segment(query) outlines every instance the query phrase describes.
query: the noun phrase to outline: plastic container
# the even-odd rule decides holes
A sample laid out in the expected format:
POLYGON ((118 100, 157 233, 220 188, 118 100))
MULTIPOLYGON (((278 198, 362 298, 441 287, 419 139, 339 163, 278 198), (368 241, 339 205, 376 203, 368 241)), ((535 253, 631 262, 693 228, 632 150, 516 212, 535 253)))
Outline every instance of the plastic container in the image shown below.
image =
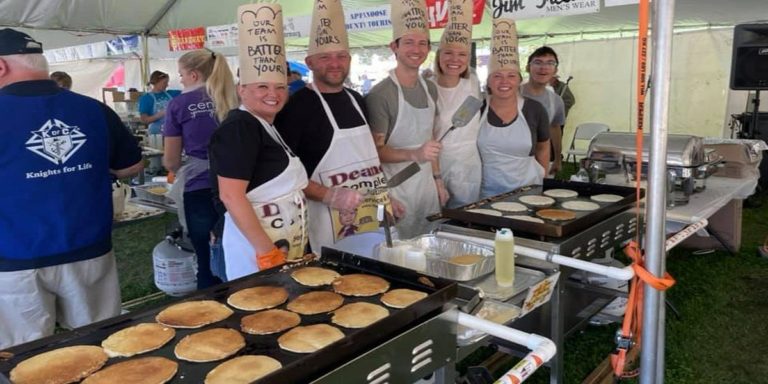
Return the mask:
POLYGON ((497 284, 502 287, 510 287, 514 286, 515 268, 514 239, 512 231, 506 227, 496 232, 494 244, 495 250, 495 276, 497 284))
POLYGON ((197 267, 197 263, 195 254, 181 247, 173 236, 169 236, 164 240, 157 244, 153 250, 153 260, 154 280, 156 287, 169 295, 174 296, 181 296, 192 292, 197 289, 197 282, 196 277, 197 267))

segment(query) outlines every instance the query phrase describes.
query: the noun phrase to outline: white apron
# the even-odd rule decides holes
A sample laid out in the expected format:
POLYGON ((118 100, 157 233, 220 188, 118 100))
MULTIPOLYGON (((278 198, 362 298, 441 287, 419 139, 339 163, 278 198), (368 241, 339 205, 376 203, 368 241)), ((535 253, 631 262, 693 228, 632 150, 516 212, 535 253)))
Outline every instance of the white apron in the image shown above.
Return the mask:
POLYGON ((486 108, 482 121, 477 143, 482 162, 482 183, 480 197, 484 198, 517 189, 524 186, 543 183, 544 169, 536 160, 534 156, 530 156, 532 141, 531 132, 522 111, 524 101, 522 97, 518 98, 518 116, 512 124, 504 127, 495 127, 488 123, 488 112, 490 108, 486 108))
MULTIPOLYGON (((420 171, 397 187, 390 189, 391 196, 401 202, 405 207, 406 216, 395 225, 401 239, 408 239, 429 232, 433 225, 426 220, 426 216, 440 212, 440 205, 430 162, 420 162, 420 171)), ((395 149, 416 149, 432 138, 435 109, 434 103, 423 80, 420 76, 418 81, 427 96, 428 102, 428 108, 415 108, 405 101, 401 87, 393 71, 390 71, 390 77, 397 87, 398 91, 398 115, 392 132, 386 144, 395 149)), ((403 162, 382 164, 384 172, 388 179, 409 165, 410 161, 403 162)))
MULTIPOLYGON (((320 202, 308 200, 308 211, 312 221, 309 226, 309 238, 312 251, 319 254, 322 246, 328 246, 345 237, 362 232, 376 231, 379 226, 376 216, 377 204, 389 205, 388 195, 384 189, 385 183, 384 175, 368 123, 352 128, 340 129, 326 101, 314 87, 311 87, 318 96, 334 132, 330 145, 311 176, 311 180, 327 187, 345 187, 357 190, 366 196, 364 200, 355 211, 340 211, 320 202)), ((357 112, 365 120, 361 109, 353 96, 345 90, 357 112)))
MULTIPOLYGON (((247 198, 251 204, 263 229, 279 248, 287 242, 288 246, 287 261, 299 259, 303 256, 304 250, 307 243, 306 214, 305 198, 302 190, 307 186, 308 180, 305 169, 298 157, 292 153, 273 126, 255 115, 269 135, 282 146, 289 158, 288 166, 276 177, 246 193, 247 198)), ((256 252, 246 237, 242 234, 228 211, 225 215, 225 223, 222 240, 223 244, 227 279, 231 280, 257 272, 259 268, 256 262, 256 252)))
MULTIPOLYGON (((477 201, 479 197, 481 178, 481 165, 479 153, 477 147, 477 139, 480 126, 480 112, 464 127, 456 128, 444 138, 442 142, 443 148, 440 153, 439 161, 442 177, 450 194, 450 198, 446 204, 450 209, 477 201)), ((439 95, 437 105, 438 114, 435 126, 435 138, 438 139, 444 135, 452 125, 452 116, 468 96, 480 98, 479 85, 475 76, 471 75, 470 79, 461 78, 458 85, 454 88, 443 88, 438 85, 439 95)))

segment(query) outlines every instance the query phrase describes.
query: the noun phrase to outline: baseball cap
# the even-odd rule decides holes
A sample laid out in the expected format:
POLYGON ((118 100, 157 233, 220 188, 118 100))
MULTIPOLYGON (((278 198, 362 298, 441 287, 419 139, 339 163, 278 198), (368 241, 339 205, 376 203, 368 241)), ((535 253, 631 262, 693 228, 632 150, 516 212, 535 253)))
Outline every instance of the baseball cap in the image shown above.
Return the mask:
POLYGON ((43 53, 42 44, 24 33, 9 28, 0 29, 0 56, 22 54, 36 54, 43 53))

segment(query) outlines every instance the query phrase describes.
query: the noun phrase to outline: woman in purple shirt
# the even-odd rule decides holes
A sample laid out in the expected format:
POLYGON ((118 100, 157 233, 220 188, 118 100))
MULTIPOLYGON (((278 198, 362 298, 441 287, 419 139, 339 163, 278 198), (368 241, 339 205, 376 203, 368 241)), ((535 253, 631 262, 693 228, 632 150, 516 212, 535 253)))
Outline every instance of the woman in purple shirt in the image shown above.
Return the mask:
POLYGON ((210 139, 220 122, 229 110, 237 107, 238 103, 234 79, 224 56, 209 50, 197 50, 185 54, 178 60, 178 69, 184 90, 181 95, 171 100, 166 110, 166 117, 163 134, 165 139, 163 163, 166 168, 176 174, 176 180, 170 194, 176 202, 179 209, 179 220, 185 228, 194 247, 198 262, 197 283, 198 290, 221 282, 211 273, 209 241, 211 237, 210 233, 219 218, 213 204, 208 168, 208 146, 210 139), (182 163, 182 149, 187 158, 182 163))

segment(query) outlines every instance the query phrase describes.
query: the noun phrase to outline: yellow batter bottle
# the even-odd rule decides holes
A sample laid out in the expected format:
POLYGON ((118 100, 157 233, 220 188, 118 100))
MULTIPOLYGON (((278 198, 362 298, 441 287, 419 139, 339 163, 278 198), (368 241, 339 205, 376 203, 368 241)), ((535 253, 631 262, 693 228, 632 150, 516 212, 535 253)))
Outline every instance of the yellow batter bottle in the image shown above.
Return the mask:
POLYGON ((510 287, 514 285, 515 271, 514 238, 512 231, 506 227, 496 232, 494 245, 495 247, 495 278, 498 285, 502 287, 510 287))

